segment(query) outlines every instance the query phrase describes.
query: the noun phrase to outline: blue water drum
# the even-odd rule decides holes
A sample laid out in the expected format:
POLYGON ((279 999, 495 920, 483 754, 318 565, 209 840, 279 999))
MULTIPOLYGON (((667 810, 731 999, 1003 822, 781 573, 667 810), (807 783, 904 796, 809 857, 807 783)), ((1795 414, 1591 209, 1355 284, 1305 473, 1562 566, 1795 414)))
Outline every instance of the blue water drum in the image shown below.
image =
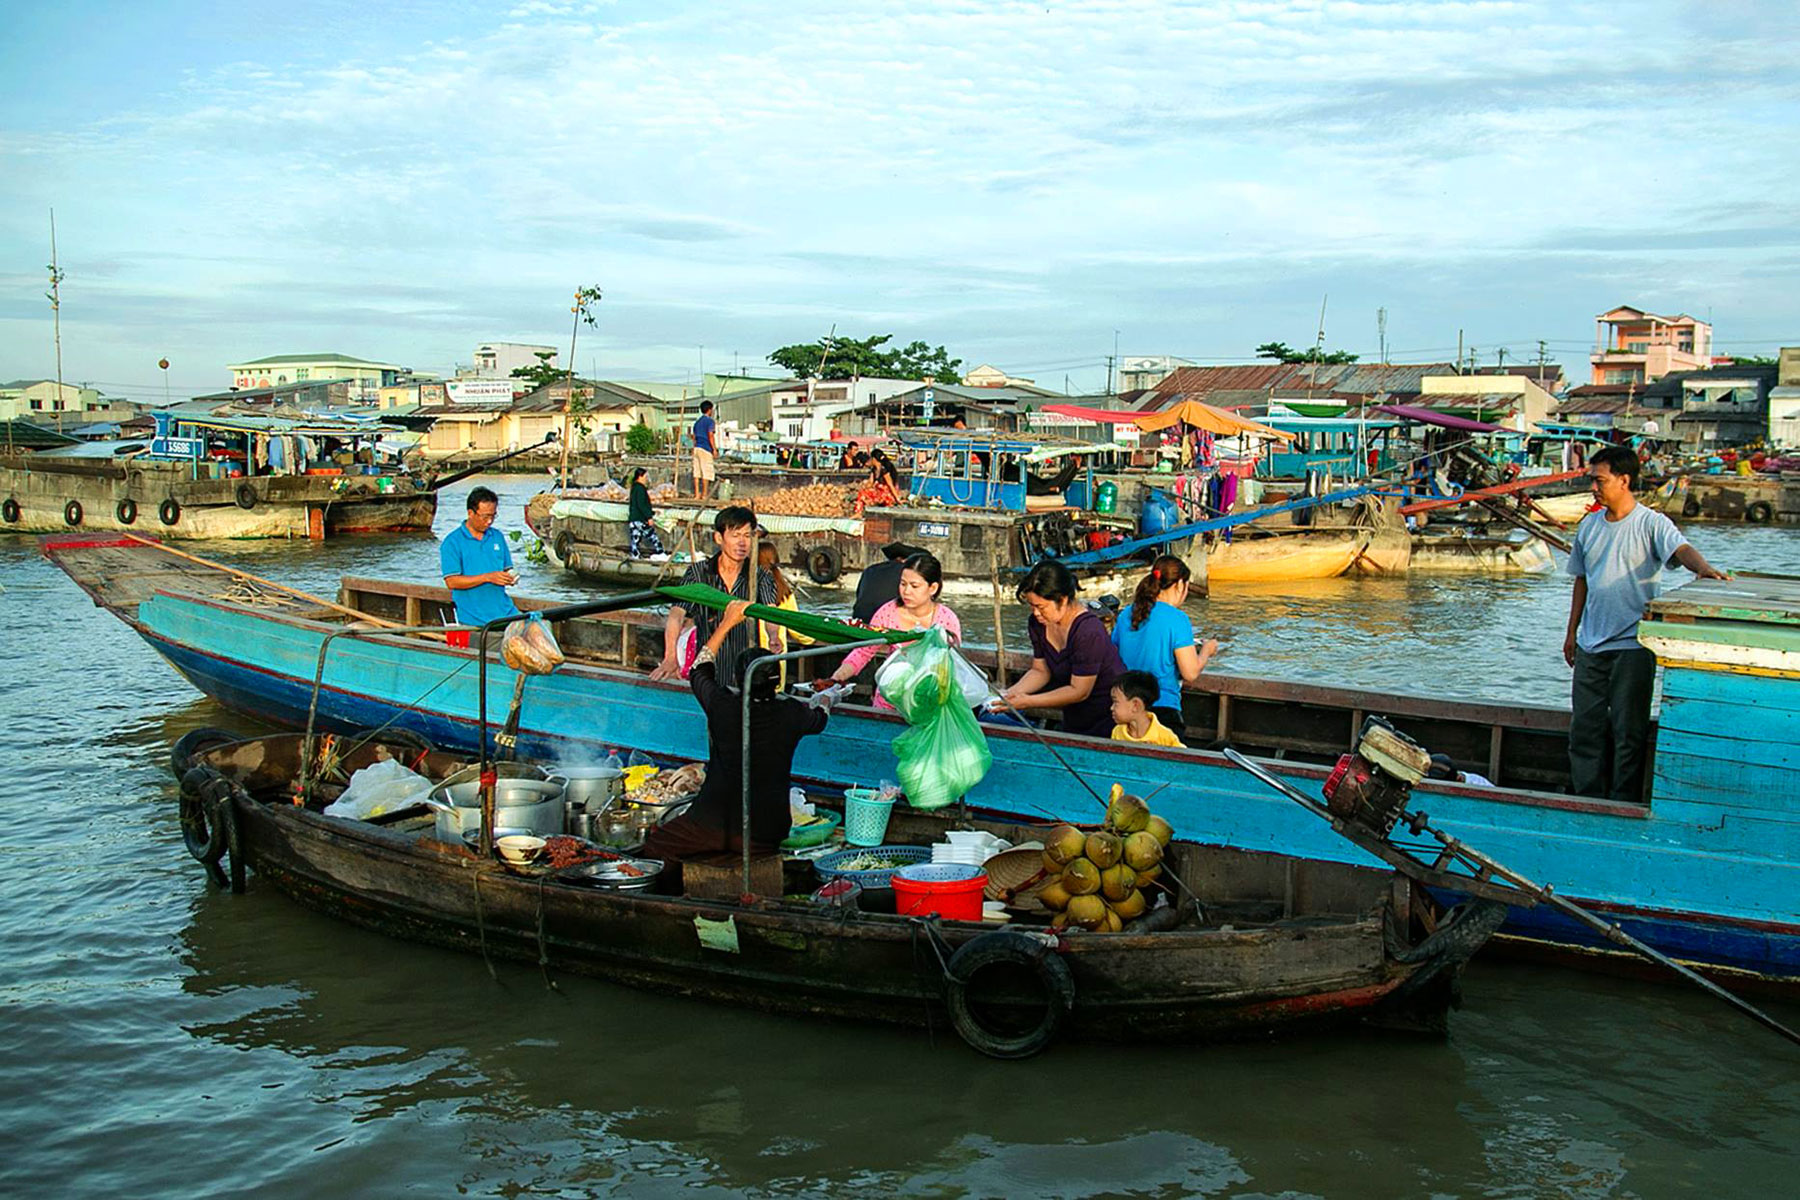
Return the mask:
POLYGON ((1140 510, 1139 530, 1140 536, 1148 537, 1157 536, 1180 523, 1179 509, 1172 497, 1160 489, 1151 489, 1140 510))

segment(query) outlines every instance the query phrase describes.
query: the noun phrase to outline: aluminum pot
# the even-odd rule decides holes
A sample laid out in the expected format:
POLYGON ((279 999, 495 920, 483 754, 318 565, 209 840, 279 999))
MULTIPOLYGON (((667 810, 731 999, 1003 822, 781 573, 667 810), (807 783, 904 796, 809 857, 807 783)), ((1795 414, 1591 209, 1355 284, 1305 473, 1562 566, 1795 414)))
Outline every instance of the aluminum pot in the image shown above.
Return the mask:
MULTIPOLYGON (((494 826, 547 837, 564 833, 564 809, 560 797, 549 797, 522 804, 496 804, 494 826)), ((425 802, 436 812, 436 833, 438 840, 452 842, 461 840, 465 834, 479 832, 481 821, 480 805, 462 806, 447 804, 435 797, 425 802)))
MULTIPOLYGON (((507 806, 534 803, 549 799, 562 800, 564 792, 561 784, 538 780, 501 778, 495 785, 495 806, 507 806)), ((430 794, 433 799, 462 808, 478 808, 480 804, 480 787, 478 779, 440 785, 430 794)))
POLYGON ((563 767, 553 770, 548 776, 548 781, 563 784, 565 798, 582 806, 589 812, 602 811, 622 796, 625 790, 623 768, 607 766, 563 767))

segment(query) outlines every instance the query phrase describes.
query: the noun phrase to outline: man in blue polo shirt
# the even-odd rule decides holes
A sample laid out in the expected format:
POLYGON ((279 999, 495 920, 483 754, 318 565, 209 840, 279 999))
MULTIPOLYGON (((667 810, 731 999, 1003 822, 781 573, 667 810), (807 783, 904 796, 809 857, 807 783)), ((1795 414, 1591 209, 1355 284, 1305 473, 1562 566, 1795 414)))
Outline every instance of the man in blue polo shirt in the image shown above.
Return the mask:
POLYGON ((447 535, 440 544, 440 564, 446 586, 452 591, 458 624, 481 625, 498 618, 519 615, 505 589, 518 581, 507 539, 492 527, 497 514, 498 498, 492 490, 479 486, 468 493, 466 520, 447 535))

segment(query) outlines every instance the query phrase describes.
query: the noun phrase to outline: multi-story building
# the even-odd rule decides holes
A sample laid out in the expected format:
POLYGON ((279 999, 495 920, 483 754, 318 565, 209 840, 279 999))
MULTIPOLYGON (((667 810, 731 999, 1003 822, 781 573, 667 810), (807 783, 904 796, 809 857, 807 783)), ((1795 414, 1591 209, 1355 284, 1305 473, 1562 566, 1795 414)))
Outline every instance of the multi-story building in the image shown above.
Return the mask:
POLYGON ((550 367, 559 367, 555 346, 504 342, 489 342, 477 346, 473 355, 473 377, 483 379, 512 379, 514 369, 535 367, 546 361, 550 367), (540 359, 539 354, 548 354, 548 359, 540 359))
POLYGON ((71 421, 82 424, 98 421, 123 419, 136 413, 135 406, 103 399, 98 390, 65 383, 60 385, 55 380, 16 380, 0 384, 0 420, 23 419, 55 427, 57 423, 71 421))
POLYGON ((241 391, 274 387, 297 383, 344 380, 350 384, 350 397, 355 402, 377 404, 380 389, 410 373, 407 368, 393 364, 369 361, 334 353, 279 355, 227 366, 233 378, 232 387, 241 391))
POLYGON ((1675 371, 1697 370, 1711 366, 1712 326, 1685 314, 1669 318, 1622 305, 1596 317, 1596 349, 1591 356, 1592 370, 1591 384, 1647 384, 1675 371))

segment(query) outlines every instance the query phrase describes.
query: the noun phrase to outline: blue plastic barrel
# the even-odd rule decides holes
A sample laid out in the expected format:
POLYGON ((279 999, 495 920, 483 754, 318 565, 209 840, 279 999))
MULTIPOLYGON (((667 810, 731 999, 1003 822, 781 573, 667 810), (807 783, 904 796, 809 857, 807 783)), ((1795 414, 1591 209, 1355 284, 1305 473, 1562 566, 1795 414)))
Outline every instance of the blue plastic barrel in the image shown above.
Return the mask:
POLYGON ((1140 510, 1139 529, 1140 536, 1148 537, 1157 536, 1180 523, 1180 511, 1173 498, 1161 489, 1151 489, 1140 510))
POLYGON ((1086 509, 1089 505, 1089 490, 1086 478, 1078 478, 1065 489, 1065 504, 1080 509, 1086 509))

